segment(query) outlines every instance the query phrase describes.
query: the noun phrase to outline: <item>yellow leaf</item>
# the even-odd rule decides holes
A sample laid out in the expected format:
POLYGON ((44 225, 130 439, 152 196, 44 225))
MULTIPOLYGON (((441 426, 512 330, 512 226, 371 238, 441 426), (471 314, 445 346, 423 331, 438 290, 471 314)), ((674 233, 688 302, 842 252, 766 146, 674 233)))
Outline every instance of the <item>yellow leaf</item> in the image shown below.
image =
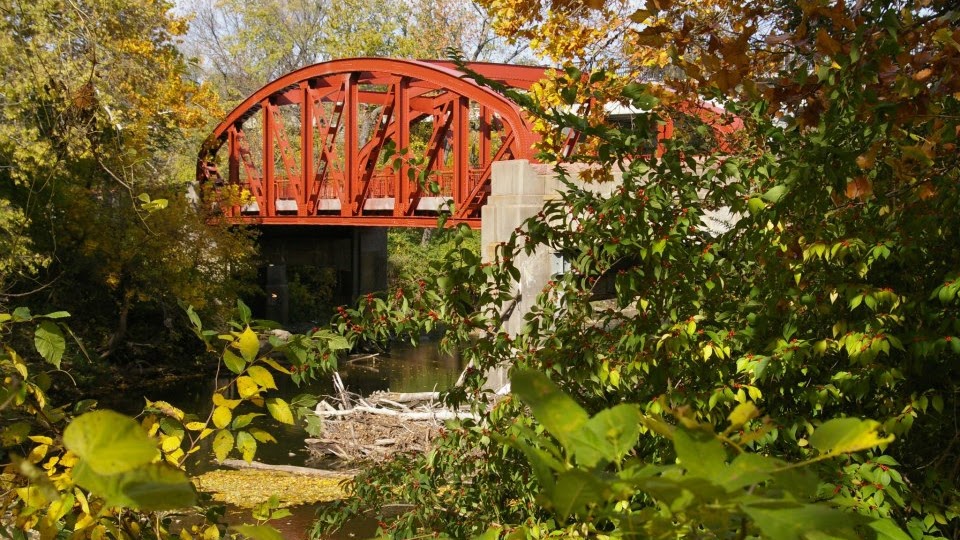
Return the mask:
POLYGON ((220 537, 220 532, 218 528, 214 525, 209 525, 203 532, 203 540, 218 540, 220 537))
POLYGON ((251 367, 247 370, 247 374, 260 386, 267 389, 277 389, 273 376, 268 370, 261 366, 256 365, 251 367))
POLYGON ((40 462, 46 455, 49 449, 49 445, 45 444, 41 444, 33 448, 30 452, 27 457, 27 461, 36 464, 40 462))
POLYGON ((94 519, 90 516, 87 510, 76 522, 74 526, 74 531, 79 531, 87 528, 91 526, 96 523, 94 519))
POLYGON ((293 416, 288 404, 282 398, 271 398, 266 401, 266 404, 268 411, 273 418, 282 423, 287 424, 294 424, 293 416))
POLYGON ((162 450, 167 453, 172 452, 180 447, 182 440, 178 437, 168 436, 162 438, 161 445, 162 450))
POLYGON ((259 340, 255 332, 252 331, 248 325, 238 338, 236 344, 244 360, 249 363, 253 361, 259 351, 259 340))
MULTIPOLYGON (((89 514, 90 512, 88 501, 84 493, 78 488, 74 488, 73 492, 76 498, 80 505, 81 509, 84 514, 89 514)), ((74 530, 78 530, 76 527, 74 530)))
POLYGON ((740 403, 727 417, 730 424, 728 430, 733 430, 738 429, 751 420, 759 416, 760 412, 752 402, 740 403))
POLYGON ((199 431, 203 430, 206 426, 206 424, 202 422, 188 422, 185 426, 187 430, 194 431, 199 431))
POLYGON ((156 409, 166 415, 182 421, 184 417, 183 411, 164 401, 148 402, 148 406, 156 409))
POLYGON ((223 395, 219 393, 215 393, 213 396, 213 401, 214 405, 226 407, 232 409, 239 405, 243 400, 234 400, 226 399, 223 395))
POLYGON ((178 448, 165 456, 166 461, 175 466, 180 467, 179 459, 183 457, 184 453, 182 448, 178 448))
POLYGON ((222 429, 228 426, 232 419, 232 411, 228 408, 223 406, 219 406, 214 410, 212 418, 215 426, 218 428, 222 429))
POLYGON ((227 456, 234 446, 234 437, 228 430, 219 430, 214 438, 213 447, 217 460, 221 462, 225 460, 227 456))
MULTIPOLYGON (((263 358, 262 361, 273 368, 278 371, 286 374, 290 374, 290 370, 282 366, 274 360, 269 358, 263 358)), ((275 386, 272 388, 276 388, 275 386)))
MULTIPOLYGON (((250 376, 241 376, 236 381, 238 393, 241 397, 245 399, 257 394, 260 390, 256 382, 250 376)), ((217 427, 223 427, 222 425, 217 427)))

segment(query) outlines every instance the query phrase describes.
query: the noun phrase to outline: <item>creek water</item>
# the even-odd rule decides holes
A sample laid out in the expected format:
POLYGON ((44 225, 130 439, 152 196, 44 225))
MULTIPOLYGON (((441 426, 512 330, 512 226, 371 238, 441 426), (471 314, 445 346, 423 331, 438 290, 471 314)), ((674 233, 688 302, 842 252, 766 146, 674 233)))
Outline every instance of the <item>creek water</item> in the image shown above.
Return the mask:
MULTIPOLYGON (((465 366, 459 357, 442 355, 434 343, 424 342, 417 347, 395 346, 389 352, 370 359, 341 362, 338 370, 347 391, 366 396, 375 391, 415 392, 446 389, 454 384, 465 366)), ((277 439, 277 444, 263 444, 258 447, 256 459, 267 464, 307 466, 312 465, 304 440, 308 435, 301 427, 272 424, 268 429, 277 439)), ((160 391, 155 395, 145 396, 152 400, 164 400, 182 409, 204 415, 210 410, 212 394, 216 386, 212 379, 195 384, 187 384, 160 391)), ((270 523, 279 529, 286 540, 302 540, 308 537, 317 507, 306 505, 291 508, 292 516, 270 523)), ((297 394, 305 393, 323 396, 334 394, 331 376, 325 376, 319 380, 298 387, 288 379, 276 378, 280 390, 277 394, 287 399, 297 394)), ((330 539, 337 540, 372 538, 376 530, 376 521, 362 519, 354 521, 330 539)), ((138 395, 115 396, 105 405, 134 415, 143 405, 143 397, 138 395)), ((192 475, 216 468, 208 447, 198 452, 202 456, 188 469, 192 475)), ((229 516, 235 516, 236 521, 249 520, 249 511, 230 508, 229 516)), ((332 468, 336 463, 324 463, 325 467, 332 468)))

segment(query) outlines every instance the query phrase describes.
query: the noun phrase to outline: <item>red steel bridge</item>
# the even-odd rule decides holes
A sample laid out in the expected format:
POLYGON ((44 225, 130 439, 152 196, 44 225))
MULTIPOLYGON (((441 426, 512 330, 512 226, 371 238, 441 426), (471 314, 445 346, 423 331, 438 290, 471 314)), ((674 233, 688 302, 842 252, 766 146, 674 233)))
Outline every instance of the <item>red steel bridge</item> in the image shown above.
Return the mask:
MULTIPOLYGON (((271 82, 246 99, 219 124, 201 150, 196 174, 203 187, 234 196, 219 199, 222 211, 233 221, 264 225, 435 226, 438 209, 452 199, 454 212, 450 221, 480 228, 480 211, 490 191, 491 163, 502 160, 533 159, 534 135, 529 121, 514 102, 465 76, 452 62, 377 58, 357 58, 331 61, 302 68, 271 82)), ((543 77, 547 68, 470 62, 468 69, 514 89, 526 90, 543 77)), ((674 126, 668 121, 657 137, 670 137, 674 126)), ((569 149, 575 142, 575 133, 567 141, 569 149)))
MULTIPOLYGON (((232 220, 267 225, 318 225, 435 226, 438 208, 452 198, 455 210, 452 220, 479 227, 480 209, 489 191, 491 163, 504 159, 533 159, 532 145, 536 140, 523 113, 514 102, 468 78, 450 62, 368 58, 336 60, 301 68, 266 85, 235 108, 215 130, 201 151, 198 162, 198 180, 209 186, 235 185, 245 189, 251 198, 223 209, 232 220)), ((481 63, 472 63, 469 69, 508 86, 524 90, 543 77, 545 68, 481 63)))

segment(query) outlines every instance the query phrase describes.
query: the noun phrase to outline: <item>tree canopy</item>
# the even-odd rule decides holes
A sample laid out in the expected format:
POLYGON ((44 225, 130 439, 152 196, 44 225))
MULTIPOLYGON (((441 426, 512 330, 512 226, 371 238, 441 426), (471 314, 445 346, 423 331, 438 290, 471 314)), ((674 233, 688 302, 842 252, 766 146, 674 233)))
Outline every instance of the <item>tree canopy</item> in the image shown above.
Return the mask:
MULTIPOLYGON (((200 309, 218 309, 210 298, 230 299, 241 282, 233 281, 230 273, 244 269, 252 251, 247 241, 223 228, 208 227, 208 217, 188 200, 188 183, 201 130, 220 111, 217 97, 209 87, 186 78, 187 65, 177 47, 186 27, 186 19, 171 16, 169 3, 56 2, 30 3, 12 1, 0 7, 3 125, 0 129, 0 188, 4 250, 0 286, 0 305, 28 304, 42 310, 53 306, 85 315, 76 330, 91 340, 91 348, 109 356, 127 339, 131 311, 153 315, 141 320, 148 326, 183 321, 177 301, 193 303, 200 309), (161 217, 152 214, 166 208, 161 217)), ((140 328, 147 343, 155 331, 140 328)))

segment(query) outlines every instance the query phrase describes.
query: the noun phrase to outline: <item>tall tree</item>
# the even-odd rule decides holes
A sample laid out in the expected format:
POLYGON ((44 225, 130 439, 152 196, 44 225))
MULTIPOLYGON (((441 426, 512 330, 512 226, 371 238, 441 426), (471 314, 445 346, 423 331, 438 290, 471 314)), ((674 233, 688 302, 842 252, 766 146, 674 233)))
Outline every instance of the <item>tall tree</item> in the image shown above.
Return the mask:
MULTIPOLYGON (((3 207, 22 214, 16 222, 20 249, 29 248, 52 261, 39 281, 51 285, 28 303, 50 303, 84 316, 78 320, 99 330, 109 328, 114 337, 100 344, 108 354, 123 340, 134 305, 176 306, 177 290, 184 299, 199 300, 206 296, 230 296, 221 286, 229 283, 227 266, 240 267, 250 250, 223 230, 213 235, 186 199, 190 163, 201 127, 219 112, 217 97, 208 88, 185 79, 185 62, 176 47, 187 22, 170 14, 171 4, 160 1, 129 3, 95 0, 79 2, 46 1, 38 3, 10 0, 0 3, 0 46, 3 124, 0 135, 0 199, 11 201, 3 207), (198 252, 189 265, 179 256, 198 252), (157 213, 170 200, 168 210, 157 213)), ((24 285, 12 292, 24 292, 36 287, 24 285)))

